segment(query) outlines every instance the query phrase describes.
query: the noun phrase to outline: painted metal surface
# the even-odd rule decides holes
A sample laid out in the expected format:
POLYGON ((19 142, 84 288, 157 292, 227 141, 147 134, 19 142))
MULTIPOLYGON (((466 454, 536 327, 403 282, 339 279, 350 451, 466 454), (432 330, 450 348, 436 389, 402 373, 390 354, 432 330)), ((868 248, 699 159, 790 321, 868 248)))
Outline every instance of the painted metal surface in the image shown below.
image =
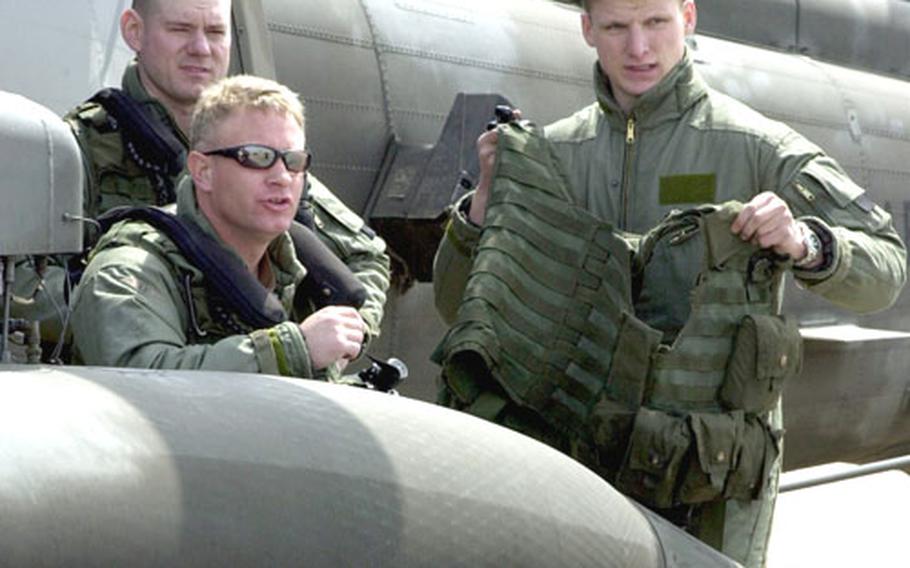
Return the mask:
POLYGON ((558 566, 642 567, 734 565, 689 537, 677 533, 668 543, 676 548, 666 556, 647 516, 595 475, 563 455, 528 438, 467 415, 412 400, 349 387, 240 374, 85 368, 3 367, 0 374, 0 544, 5 566, 65 565, 558 566))
MULTIPOLYGON (((308 138, 316 154, 315 172, 356 210, 364 214, 376 190, 376 178, 392 144, 417 147, 435 143, 457 91, 501 93, 524 110, 526 116, 542 124, 569 113, 594 99, 590 79, 594 55, 580 38, 577 9, 535 0, 332 0, 235 0, 236 36, 233 70, 273 75, 302 93, 308 106, 308 138)), ((698 66, 712 85, 795 127, 830 152, 873 197, 892 212, 899 232, 907 238, 910 221, 906 191, 910 173, 910 83, 869 71, 904 73, 907 1, 869 2, 806 0, 699 0, 701 34, 693 49, 698 66)), ((859 342, 811 341, 803 378, 790 386, 784 403, 789 427, 788 467, 841 458, 845 452, 868 459, 885 458, 901 450, 909 410, 901 403, 910 353, 900 341, 866 340, 859 342), (832 436, 832 422, 838 419, 837 405, 821 416, 814 405, 818 392, 834 393, 840 405, 866 401, 850 408, 854 435, 845 445, 832 436), (875 393, 887 384, 888 398, 875 393)), ((117 18, 126 0, 87 0, 65 4, 39 0, 22 9, 7 3, 0 5, 0 41, 11 56, 0 60, 0 88, 21 93, 61 113, 103 85, 116 84, 130 54, 118 36, 117 18)), ((376 355, 403 357, 413 372, 402 393, 427 400, 434 398, 436 369, 427 357, 445 330, 433 311, 430 285, 418 283, 403 295, 392 294, 376 355)), ((910 296, 905 291, 894 308, 869 317, 846 313, 790 285, 785 309, 799 317, 804 327, 838 323, 909 331, 910 296)), ((456 178, 437 190, 451 195, 456 178)), ((432 252, 436 243, 419 244, 432 252)))
POLYGON ((65 216, 80 216, 82 212, 82 162, 77 143, 68 126, 48 109, 22 96, 0 91, 0 162, 0 194, 7 205, 0 207, 0 225, 2 232, 0 239, 0 256, 82 252, 82 224, 74 220, 65 221, 65 216))

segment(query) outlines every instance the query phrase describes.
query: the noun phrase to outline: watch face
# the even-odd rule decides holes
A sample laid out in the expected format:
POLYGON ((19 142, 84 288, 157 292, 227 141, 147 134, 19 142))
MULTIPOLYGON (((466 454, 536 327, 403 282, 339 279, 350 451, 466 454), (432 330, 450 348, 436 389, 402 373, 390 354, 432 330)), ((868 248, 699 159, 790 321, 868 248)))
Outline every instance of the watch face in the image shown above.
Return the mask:
POLYGON ((806 266, 814 263, 818 258, 821 252, 821 243, 817 235, 808 227, 804 225, 801 229, 803 233, 803 240, 806 247, 806 253, 804 257, 798 261, 794 263, 796 267, 806 266))

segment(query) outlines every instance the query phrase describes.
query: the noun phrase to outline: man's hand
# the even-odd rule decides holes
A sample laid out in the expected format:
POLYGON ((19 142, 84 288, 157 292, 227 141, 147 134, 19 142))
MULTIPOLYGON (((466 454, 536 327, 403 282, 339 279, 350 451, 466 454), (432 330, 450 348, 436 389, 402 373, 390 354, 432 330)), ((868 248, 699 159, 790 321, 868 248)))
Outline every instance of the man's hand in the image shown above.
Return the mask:
POLYGON ((365 324, 358 312, 354 309, 346 306, 328 306, 317 311, 305 319, 299 326, 306 341, 313 366, 317 370, 322 370, 337 361, 342 369, 348 362, 359 355, 364 338, 365 324))
POLYGON ((795 261, 799 261, 808 253, 798 223, 794 218, 787 204, 778 196, 771 192, 764 192, 757 195, 746 204, 731 226, 731 231, 739 236, 745 241, 750 241, 760 247, 790 256, 795 261))
MULTIPOLYGON (((496 157, 499 129, 495 128, 485 132, 479 136, 476 144, 478 153, 480 171, 476 190, 471 199, 471 204, 468 216, 470 221, 477 225, 482 225, 485 219, 485 215, 496 157)), ((521 110, 513 109, 514 120, 519 120, 521 116, 521 110)))

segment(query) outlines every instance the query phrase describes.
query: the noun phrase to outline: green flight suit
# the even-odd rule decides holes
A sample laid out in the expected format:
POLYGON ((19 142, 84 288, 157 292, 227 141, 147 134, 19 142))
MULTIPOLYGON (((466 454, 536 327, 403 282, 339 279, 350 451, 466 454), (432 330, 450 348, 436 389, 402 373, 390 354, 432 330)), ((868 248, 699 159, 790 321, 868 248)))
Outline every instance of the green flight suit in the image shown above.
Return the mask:
MULTIPOLYGON (((206 276, 186 259, 170 238, 163 232, 142 221, 125 221, 115 225, 101 239, 91 254, 91 260, 74 295, 72 321, 75 347, 74 362, 92 365, 171 369, 198 369, 277 374, 306 378, 320 378, 325 375, 313 370, 305 340, 297 324, 311 314, 313 309, 295 310, 293 300, 296 289, 306 274, 306 268, 297 260, 289 234, 282 234, 270 245, 267 254, 274 280, 273 292, 291 318, 271 329, 251 330, 225 312, 218 313, 205 283, 206 276)), ((178 187, 177 215, 186 217, 223 244, 197 205, 192 180, 186 176, 178 187)), ((330 379, 338 375, 330 370, 330 379)))
MULTIPOLYGON (((792 270, 799 284, 839 305, 859 312, 880 311, 893 303, 906 280, 906 251, 886 212, 873 204, 830 157, 786 125, 771 120, 706 86, 687 54, 659 85, 640 97, 629 113, 624 113, 616 102, 598 65, 594 65, 597 102, 544 129, 565 171, 569 187, 575 191, 574 202, 618 229, 643 235, 674 209, 703 203, 733 201, 746 202, 762 191, 774 191, 787 202, 795 217, 809 221, 825 243, 825 261, 821 271, 792 270)), ((664 333, 664 341, 671 342, 689 316, 689 291, 702 263, 698 249, 659 253, 649 264, 643 280, 648 283, 635 304, 637 317, 664 333)), ((470 195, 455 206, 449 228, 439 247, 434 268, 434 287, 437 308, 447 322, 455 319, 481 229, 471 224, 465 215, 470 195)), ((778 463, 771 474, 773 478, 762 498, 755 501, 727 501, 722 551, 748 566, 763 566, 777 486, 778 463)), ((782 423, 779 406, 769 419, 776 429, 782 423)))
MULTIPOLYGON (((68 113, 65 119, 72 127, 83 153, 86 171, 84 202, 85 216, 94 217, 116 206, 164 205, 169 202, 168 196, 158 191, 152 181, 125 150, 120 133, 112 128, 109 115, 99 103, 84 102, 68 113)), ((312 203, 317 235, 351 270, 367 290, 367 298, 360 312, 371 338, 379 335, 389 281, 389 261, 383 240, 366 227, 364 221, 353 212, 313 175, 309 174, 308 198, 312 203)), ((21 297, 35 297, 38 301, 27 309, 20 309, 14 316, 46 322, 49 328, 58 326, 58 309, 65 305, 62 292, 65 273, 58 267, 52 267, 45 276, 45 290, 55 291, 53 300, 45 293, 36 291, 39 281, 33 271, 24 265, 17 279, 16 294, 21 297)), ((123 91, 144 106, 186 146, 189 142, 165 107, 150 95, 141 83, 136 63, 132 62, 125 70, 122 81, 123 91)))

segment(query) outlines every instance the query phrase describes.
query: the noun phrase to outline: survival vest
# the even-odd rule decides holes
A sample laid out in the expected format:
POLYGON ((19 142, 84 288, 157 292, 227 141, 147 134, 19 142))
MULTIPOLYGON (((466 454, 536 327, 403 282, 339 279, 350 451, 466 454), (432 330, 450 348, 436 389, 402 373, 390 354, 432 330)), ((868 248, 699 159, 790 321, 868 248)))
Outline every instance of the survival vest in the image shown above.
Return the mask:
POLYGON ((76 132, 91 167, 85 209, 89 216, 93 217, 113 207, 140 204, 165 205, 175 200, 175 181, 185 166, 186 150, 184 143, 150 110, 120 89, 105 88, 79 106, 66 117, 76 132))
POLYGON ((560 164, 547 140, 533 127, 514 125, 500 131, 496 169, 484 227, 456 321, 433 355, 443 367, 443 385, 451 405, 518 429, 562 449, 634 497, 658 509, 725 498, 756 499, 778 454, 778 433, 771 431, 766 415, 778 402, 784 381, 800 369, 801 346, 795 322, 776 315, 776 300, 787 260, 743 242, 728 230, 741 204, 708 205, 672 214, 644 236, 626 234, 575 205, 560 164), (642 278, 648 263, 659 247, 700 246, 705 261, 692 288, 689 319, 669 344, 663 334, 636 317, 634 298, 649 283, 642 278))

